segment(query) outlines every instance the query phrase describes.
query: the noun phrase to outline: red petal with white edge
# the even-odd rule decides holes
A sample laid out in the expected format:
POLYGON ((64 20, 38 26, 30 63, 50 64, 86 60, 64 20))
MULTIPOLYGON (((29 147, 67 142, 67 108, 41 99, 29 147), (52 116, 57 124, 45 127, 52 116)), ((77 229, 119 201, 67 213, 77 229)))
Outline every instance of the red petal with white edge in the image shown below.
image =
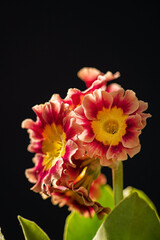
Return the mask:
POLYGON ((51 189, 49 188, 55 185, 56 187, 56 182, 61 176, 63 168, 62 166, 63 164, 63 160, 61 157, 56 163, 48 172, 48 173, 43 180, 43 185, 45 185, 45 191, 50 195, 51 193, 50 192, 48 193, 48 191, 51 189))
POLYGON ((133 148, 127 149, 128 154, 130 157, 131 158, 136 154, 140 152, 141 148, 141 145, 140 144, 138 145, 137 146, 133 148))
POLYGON ((88 127, 87 129, 87 126, 79 136, 79 138, 81 141, 88 142, 92 142, 94 140, 95 136, 91 128, 88 127))
POLYGON ((89 156, 91 158, 99 158, 103 161, 105 161, 105 164, 102 166, 107 166, 109 165, 106 159, 106 155, 108 148, 108 146, 104 146, 103 143, 99 142, 98 141, 94 139, 91 143, 87 143, 86 142, 85 147, 87 151, 87 156, 89 156))
POLYGON ((24 128, 28 129, 28 133, 30 134, 30 138, 38 139, 42 139, 42 127, 40 122, 35 122, 31 119, 25 119, 22 123, 21 125, 23 129, 24 128))
POLYGON ((35 171, 36 167, 33 168, 27 169, 26 168, 25 174, 29 181, 29 182, 34 183, 38 182, 37 181, 37 176, 35 172, 36 170, 35 171))
POLYGON ((83 93, 79 90, 75 88, 72 89, 71 87, 68 91, 67 96, 64 100, 64 102, 68 103, 72 106, 75 107, 79 105, 80 103, 81 105, 81 100, 83 97, 83 93))
POLYGON ((65 163, 69 164, 70 166, 75 167, 75 165, 72 161, 72 158, 77 151, 78 150, 78 146, 74 141, 70 140, 68 140, 65 148, 65 154, 63 158, 65 163))
POLYGON ((77 145, 78 147, 78 149, 74 155, 74 158, 77 159, 82 159, 84 157, 85 153, 85 147, 84 147, 82 142, 77 136, 76 138, 75 136, 74 141, 77 145))
POLYGON ((126 149, 123 147, 121 143, 117 144, 119 145, 114 146, 110 146, 107 152, 106 158, 107 157, 108 159, 112 159, 113 163, 115 160, 126 160, 128 158, 126 149))
POLYGON ((143 112, 144 111, 148 109, 148 103, 141 100, 139 102, 139 106, 136 112, 137 113, 143 112))
POLYGON ((110 108, 113 102, 113 98, 112 95, 105 91, 102 91, 101 94, 102 94, 103 106, 103 107, 108 108, 110 108))
POLYGON ((82 106, 84 110, 84 112, 86 116, 89 120, 95 120, 98 112, 97 104, 96 100, 94 96, 90 94, 89 94, 85 96, 82 103, 82 106))
POLYGON ((77 73, 78 77, 86 83, 87 88, 89 88, 92 84, 98 77, 101 73, 102 74, 98 69, 89 67, 85 67, 83 68, 77 73))
POLYGON ((31 140, 30 144, 29 144, 27 149, 29 150, 27 151, 38 153, 42 153, 42 140, 36 141, 32 140, 34 141, 31 140))
POLYGON ((136 96, 135 97, 135 93, 131 90, 127 90, 125 93, 124 89, 120 89, 120 90, 113 92, 111 92, 111 93, 113 97, 113 106, 115 106, 119 108, 122 108, 124 113, 129 115, 130 114, 134 113, 138 108, 139 106, 139 102, 136 96))
POLYGON ((138 145, 139 145, 139 140, 138 136, 140 135, 141 131, 127 131, 127 132, 122 138, 122 143, 124 147, 129 148, 133 148, 138 145))
POLYGON ((97 116, 98 111, 102 110, 103 107, 108 108, 110 108, 112 104, 113 100, 113 99, 112 95, 105 91, 100 90, 102 89, 98 89, 93 92, 93 95, 89 94, 85 96, 83 102, 82 101, 82 106, 83 106, 86 117, 90 120, 95 120, 97 116))
POLYGON ((66 140, 73 138, 75 135, 79 135, 83 130, 83 127, 81 125, 77 124, 76 120, 76 116, 72 111, 72 114, 70 114, 64 118, 63 123, 64 132, 66 133, 66 140))
POLYGON ((80 107, 77 107, 74 111, 76 115, 76 122, 80 125, 84 125, 82 124, 87 123, 87 125, 89 121, 87 120, 89 119, 86 119, 83 108, 81 107, 83 106, 78 106, 80 107))
POLYGON ((143 111, 147 110, 148 106, 148 103, 145 102, 140 100, 139 103, 139 108, 137 110, 134 114, 138 113, 141 117, 141 121, 143 128, 146 126, 146 119, 151 117, 151 114, 147 113, 143 113, 143 111))
POLYGON ((112 84, 110 84, 107 86, 107 90, 105 91, 110 92, 112 92, 117 91, 122 88, 121 87, 119 84, 115 83, 112 84))
POLYGON ((55 101, 56 100, 60 102, 64 101, 63 100, 60 96, 59 94, 53 94, 50 100, 51 101, 55 101))
POLYGON ((126 131, 135 131, 140 130, 144 127, 143 126, 141 122, 141 116, 138 114, 134 115, 132 115, 127 118, 126 120, 126 124, 127 126, 126 131))
POLYGON ((44 109, 42 113, 43 121, 44 119, 45 123, 50 124, 52 124, 54 120, 53 115, 55 118, 55 115, 58 115, 58 111, 56 114, 56 111, 55 104, 51 102, 49 102, 44 105, 44 109))
POLYGON ((127 90, 125 93, 122 104, 122 107, 125 114, 131 114, 137 110, 139 106, 139 102, 135 94, 132 90, 127 90))

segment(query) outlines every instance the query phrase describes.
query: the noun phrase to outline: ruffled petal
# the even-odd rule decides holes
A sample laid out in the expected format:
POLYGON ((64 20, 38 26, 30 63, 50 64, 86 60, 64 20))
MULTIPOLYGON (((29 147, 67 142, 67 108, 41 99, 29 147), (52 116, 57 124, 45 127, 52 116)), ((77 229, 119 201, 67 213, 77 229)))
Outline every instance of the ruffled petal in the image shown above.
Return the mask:
POLYGON ((141 120, 141 116, 138 114, 134 115, 132 115, 127 118, 126 120, 126 124, 127 126, 126 131, 136 131, 141 130, 143 126, 142 125, 141 120))
POLYGON ((123 147, 121 143, 117 144, 119 145, 113 146, 111 145, 108 150, 106 155, 107 159, 112 159, 113 162, 117 160, 122 160, 122 161, 127 159, 128 158, 126 149, 124 148, 123 147))
POLYGON ((41 122, 35 122, 31 119, 26 119, 22 122, 21 127, 24 128, 29 129, 28 132, 29 133, 31 138, 40 139, 42 139, 42 127, 40 123, 41 122))
POLYGON ((87 142, 85 143, 92 142, 95 137, 95 136, 91 128, 87 127, 85 127, 85 128, 81 134, 79 135, 79 139, 82 141, 87 142))
POLYGON ((151 114, 147 113, 143 113, 143 111, 146 111, 148 107, 148 103, 140 100, 139 102, 139 106, 137 110, 134 114, 139 114, 141 117, 141 122, 143 127, 142 127, 143 129, 146 125, 146 119, 151 117, 151 114))
POLYGON ((141 145, 139 144, 133 148, 131 148, 127 149, 127 152, 131 159, 134 155, 135 155, 140 152, 141 148, 141 145))
POLYGON ((87 119, 91 120, 95 120, 97 115, 98 111, 96 100, 94 96, 90 94, 89 94, 85 96, 82 103, 82 106, 84 110, 85 116, 86 114, 87 119))
POLYGON ((139 103, 137 97, 136 97, 134 92, 131 90, 127 90, 125 93, 124 89, 120 89, 120 90, 113 92, 111 92, 111 93, 113 97, 113 106, 115 106, 123 109, 123 112, 128 115, 133 113, 138 109, 139 105, 139 103))
POLYGON ((80 70, 79 70, 77 74, 80 79, 86 83, 87 88, 89 88, 92 84, 98 77, 101 73, 102 74, 98 69, 89 67, 85 67, 83 68, 80 70))
POLYGON ((65 154, 63 158, 66 164, 67 162, 70 166, 75 167, 74 163, 72 162, 72 158, 77 151, 78 149, 78 145, 72 140, 68 140, 65 148, 65 154))
POLYGON ((98 111, 102 110, 103 106, 105 108, 110 108, 112 104, 113 100, 112 95, 111 96, 108 92, 99 90, 96 90, 92 93, 94 94, 89 94, 85 96, 83 102, 82 101, 82 106, 84 110, 85 116, 90 120, 95 120, 97 116, 98 111))
POLYGON ((45 193, 50 196, 51 194, 54 190, 54 185, 56 188, 56 183, 58 179, 60 179, 62 172, 63 168, 62 164, 63 166, 63 158, 60 158, 52 168, 51 166, 51 168, 43 179, 43 181, 42 188, 45 193))
POLYGON ((103 144, 104 143, 98 142, 95 138, 92 142, 88 143, 85 144, 86 152, 87 150, 87 156, 89 156, 91 158, 99 158, 101 160, 101 165, 106 166, 108 166, 109 165, 107 161, 106 160, 106 154, 109 146, 105 146, 105 148, 103 144), (105 162, 105 165, 103 164, 102 163, 105 162))
POLYGON ((122 137, 122 143, 124 147, 129 148, 133 148, 138 145, 139 145, 139 136, 141 133, 142 126, 141 119, 140 115, 136 114, 136 115, 129 116, 126 121, 127 126, 126 130, 126 134, 123 136, 122 137))
POLYGON ((129 148, 133 148, 138 145, 139 145, 139 136, 141 132, 139 131, 140 132, 136 131, 127 131, 127 132, 122 138, 122 143, 124 147, 129 148))
POLYGON ((83 129, 83 127, 81 125, 77 124, 76 120, 76 116, 72 111, 72 114, 69 114, 64 118, 63 123, 64 132, 66 133, 66 140, 73 138, 76 135, 78 135, 82 133, 83 129))
POLYGON ((42 140, 37 140, 39 141, 35 140, 37 141, 31 140, 29 146, 28 144, 28 148, 27 148, 29 152, 38 153, 43 153, 42 150, 42 140))
POLYGON ((62 101, 63 103, 63 100, 60 96, 59 94, 53 94, 50 100, 50 102, 54 102, 55 100, 61 103, 62 101))
POLYGON ((113 84, 109 84, 107 87, 107 92, 112 92, 117 91, 122 88, 121 87, 120 85, 116 83, 111 83, 113 84))

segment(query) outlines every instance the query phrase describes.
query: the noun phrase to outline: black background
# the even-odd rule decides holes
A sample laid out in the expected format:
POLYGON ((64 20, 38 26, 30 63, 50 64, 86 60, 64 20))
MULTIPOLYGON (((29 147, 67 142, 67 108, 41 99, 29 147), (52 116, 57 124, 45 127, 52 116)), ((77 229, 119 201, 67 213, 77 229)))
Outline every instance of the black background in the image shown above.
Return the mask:
MULTIPOLYGON (((36 222, 47 232, 51 239, 62 239, 65 218, 68 214, 67 208, 60 208, 51 204, 50 199, 43 201, 41 197, 30 190, 31 185, 24 176, 25 169, 33 166, 32 161, 33 154, 26 151, 29 140, 26 131, 21 129, 21 122, 26 118, 36 118, 31 109, 33 105, 47 102, 53 93, 58 93, 64 98, 69 87, 74 87, 84 90, 86 86, 76 76, 77 71, 84 66, 96 67, 104 73, 109 70, 113 72, 120 71, 122 76, 117 81, 126 89, 131 89, 135 91, 139 99, 149 102, 149 112, 153 115, 140 138, 142 146, 141 152, 132 159, 124 162, 124 187, 131 185, 143 190, 153 201, 160 213, 159 199, 160 194, 159 179, 160 159, 159 154, 159 95, 159 70, 158 37, 159 33, 158 14, 158 5, 148 4, 137 6, 132 3, 124 7, 104 5, 96 2, 89 5, 85 3, 70 5, 55 1, 52 5, 48 1, 30 2, 14 2, 10 4, 6 0, 1 9, 1 74, 1 135, 1 147, 0 172, 1 183, 0 194, 0 225, 6 239, 24 239, 17 218, 17 214, 36 222)), ((107 169, 102 170, 107 173, 108 183, 111 184, 111 172, 107 169)))

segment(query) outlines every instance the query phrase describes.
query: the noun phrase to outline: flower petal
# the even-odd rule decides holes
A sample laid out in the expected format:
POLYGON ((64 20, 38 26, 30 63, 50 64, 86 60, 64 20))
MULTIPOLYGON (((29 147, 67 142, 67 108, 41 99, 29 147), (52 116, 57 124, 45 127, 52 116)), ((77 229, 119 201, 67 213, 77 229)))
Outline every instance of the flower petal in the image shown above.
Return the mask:
POLYGON ((66 163, 73 167, 75 167, 75 165, 72 161, 72 159, 73 155, 77 152, 78 148, 78 145, 72 140, 68 140, 65 148, 65 154, 63 158, 66 163))
POLYGON ((131 90, 127 90, 125 93, 124 89, 120 89, 120 90, 113 92, 111 92, 111 93, 113 97, 113 106, 116 106, 123 109, 123 112, 128 115, 134 113, 138 108, 139 107, 139 103, 137 97, 136 97, 134 92, 131 90))
POLYGON ((108 150, 107 153, 106 157, 108 158, 106 159, 112 159, 113 163, 115 160, 122 160, 122 161, 127 159, 128 158, 127 153, 127 151, 123 147, 121 143, 117 144, 119 145, 113 146, 111 145, 108 150))
POLYGON ((131 159, 135 154, 136 154, 140 152, 141 146, 139 143, 138 145, 133 148, 131 148, 127 149, 127 152, 131 159))
POLYGON ((111 83, 113 84, 109 84, 107 87, 107 92, 112 92, 117 91, 122 88, 121 87, 120 85, 116 83, 111 83))
POLYGON ((102 74, 98 69, 89 67, 85 67, 83 68, 79 71, 78 72, 77 74, 80 79, 86 83, 87 88, 89 88, 92 84, 98 77, 101 73, 102 74))
POLYGON ((97 104, 95 98, 92 94, 89 94, 85 96, 82 103, 82 106, 84 110, 84 112, 86 116, 89 120, 93 120, 97 118, 96 117, 98 112, 97 104))
POLYGON ((83 141, 87 143, 88 142, 92 142, 95 137, 95 136, 91 128, 88 127, 87 126, 79 136, 79 138, 82 142, 83 141))
POLYGON ((139 146, 139 138, 138 138, 141 132, 142 131, 127 131, 127 132, 122 138, 122 143, 124 147, 129 148, 133 148, 137 146, 138 144, 139 146))
POLYGON ((84 97, 82 104, 82 106, 84 110, 85 116, 90 120, 95 120, 97 116, 98 111, 100 111, 103 107, 108 108, 110 108, 112 104, 113 100, 112 95, 105 91, 100 91, 102 90, 98 89, 94 91, 93 94, 89 94, 84 97))

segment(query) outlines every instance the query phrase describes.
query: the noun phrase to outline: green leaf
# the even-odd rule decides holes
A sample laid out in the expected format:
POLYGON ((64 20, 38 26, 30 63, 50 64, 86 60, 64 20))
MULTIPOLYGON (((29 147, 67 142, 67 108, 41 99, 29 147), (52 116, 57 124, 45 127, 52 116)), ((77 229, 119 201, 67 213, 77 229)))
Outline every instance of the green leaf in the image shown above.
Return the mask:
POLYGON ((140 198, 141 198, 146 201, 151 208, 157 212, 156 208, 154 204, 148 196, 141 190, 134 188, 130 186, 129 185, 126 189, 125 188, 123 192, 124 196, 125 197, 126 197, 136 192, 140 198))
MULTIPOLYGON (((92 240, 98 229, 104 220, 99 220, 95 214, 92 219, 90 218, 85 218, 78 213, 77 212, 73 212, 67 217, 66 221, 64 235, 64 240, 88 240, 92 240)), ((109 208, 113 209, 114 203, 113 199, 113 195, 111 187, 108 185, 106 185, 101 187, 101 197, 98 202, 102 205, 106 207, 111 207, 109 208)))
POLYGON ((20 216, 18 216, 18 219, 20 223, 24 234, 25 240, 49 240, 49 238, 45 232, 43 232, 43 231, 37 224, 32 221, 26 219, 20 216))
POLYGON ((114 207, 113 191, 112 188, 108 185, 103 185, 105 186, 101 186, 101 196, 98 200, 98 201, 102 206, 111 208, 112 211, 114 207))
POLYGON ((160 240, 160 223, 155 212, 149 205, 146 201, 139 197, 137 193, 133 193, 133 194, 129 196, 119 203, 115 209, 110 213, 104 222, 99 229, 96 235, 93 240, 149 240, 160 240))
POLYGON ((5 239, 1 231, 1 227, 0 229, 0 240, 5 240, 5 239))

